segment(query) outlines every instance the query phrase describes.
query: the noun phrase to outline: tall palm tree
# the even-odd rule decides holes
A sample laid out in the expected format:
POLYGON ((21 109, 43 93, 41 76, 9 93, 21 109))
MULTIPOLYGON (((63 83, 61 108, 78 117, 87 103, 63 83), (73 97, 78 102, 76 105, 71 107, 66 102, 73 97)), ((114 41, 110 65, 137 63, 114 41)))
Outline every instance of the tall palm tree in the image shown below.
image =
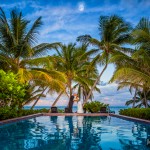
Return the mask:
MULTIPOLYGON (((1 68, 7 71, 12 71, 15 73, 17 73, 19 81, 23 83, 27 83, 36 82, 40 83, 41 82, 50 89, 56 89, 57 91, 63 88, 65 80, 65 76, 54 68, 50 59, 47 55, 49 54, 49 50, 56 48, 60 43, 42 43, 38 45, 35 45, 38 43, 39 29, 42 24, 41 17, 37 18, 35 22, 31 25, 30 26, 30 21, 26 20, 23 16, 21 12, 17 12, 16 10, 12 10, 10 13, 10 19, 7 19, 7 18, 3 10, 0 7, 0 64, 1 62, 0 68, 1 68), (46 66, 50 66, 47 70, 46 66)), ((40 86, 39 84, 36 86, 40 86)))
POLYGON ((109 59, 112 53, 116 52, 114 51, 119 51, 124 53, 128 52, 132 52, 132 49, 124 47, 124 44, 128 43, 130 38, 130 35, 129 35, 131 28, 130 24, 124 21, 121 17, 114 15, 110 16, 100 16, 99 23, 100 40, 93 38, 89 35, 86 35, 78 37, 77 40, 85 43, 89 43, 97 47, 100 51, 101 57, 101 61, 98 63, 102 66, 104 66, 98 77, 92 87, 85 101, 85 103, 87 102, 92 92, 96 85, 100 80, 101 77, 106 69, 108 65, 109 59))
MULTIPOLYGON (((130 56, 126 55, 119 54, 114 54, 110 61, 118 64, 114 73, 114 74, 111 79, 110 82, 114 82, 115 81, 120 84, 125 83, 126 85, 124 86, 129 86, 134 85, 134 87, 138 89, 142 89, 143 92, 145 96, 145 102, 147 105, 146 91, 150 90, 149 89, 150 83, 150 64, 150 59, 147 51, 140 49, 139 49, 130 56)), ((145 106, 148 107, 148 106, 149 105, 145 106)))
POLYGON ((110 61, 116 64, 117 64, 116 69, 113 76, 111 80, 111 82, 116 81, 120 83, 125 82, 127 82, 129 86, 130 85, 135 84, 137 89, 138 87, 142 92, 143 90, 145 107, 148 107, 148 103, 147 92, 148 91, 150 90, 149 85, 150 87, 150 50, 149 52, 150 43, 149 39, 150 35, 150 22, 148 19, 142 18, 131 34, 132 36, 132 43, 136 45, 137 47, 135 51, 131 56, 129 55, 122 54, 118 52, 114 53, 110 61))
MULTIPOLYGON (((82 86, 86 90, 90 88, 91 84, 97 75, 97 72, 96 67, 93 61, 93 65, 91 60, 92 55, 96 53, 98 51, 95 49, 89 50, 87 49, 87 45, 82 45, 78 47, 77 48, 75 44, 70 44, 66 45, 61 45, 60 48, 56 50, 57 53, 55 54, 54 59, 55 68, 64 73, 65 73, 67 79, 66 86, 66 91, 68 92, 69 98, 71 97, 76 86, 80 85, 80 87, 82 86), (93 70, 92 73, 89 69, 90 68, 93 70)), ((54 103, 56 104, 56 102, 65 91, 62 91, 54 103)), ((98 57, 97 58, 98 60, 98 57)))

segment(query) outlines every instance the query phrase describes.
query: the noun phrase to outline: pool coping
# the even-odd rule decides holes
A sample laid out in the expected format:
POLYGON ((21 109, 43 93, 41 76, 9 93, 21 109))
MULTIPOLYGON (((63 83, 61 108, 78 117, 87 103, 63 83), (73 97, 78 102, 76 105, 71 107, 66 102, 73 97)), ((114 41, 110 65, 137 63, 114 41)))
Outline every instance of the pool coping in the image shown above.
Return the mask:
POLYGON ((44 116, 109 116, 109 114, 107 113, 43 113, 44 116))
POLYGON ((30 119, 36 117, 43 116, 43 113, 37 113, 39 114, 34 114, 20 117, 9 119, 4 120, 0 121, 0 126, 6 124, 12 123, 23 120, 28 119, 30 119))
POLYGON ((81 113, 83 114, 79 113, 37 113, 39 114, 34 114, 20 117, 9 119, 4 120, 0 121, 0 126, 6 124, 12 123, 23 120, 30 119, 35 117, 44 116, 107 116, 110 114, 106 113, 88 113, 90 114, 86 113, 81 113))
POLYGON ((143 123, 150 124, 150 120, 147 120, 133 117, 123 115, 115 114, 110 114, 110 116, 112 116, 124 119, 134 121, 143 123))
POLYGON ((37 113, 39 114, 34 114, 26 116, 19 117, 5 120, 0 121, 0 126, 6 124, 12 123, 23 120, 30 119, 35 117, 44 116, 112 116, 128 120, 135 121, 143 123, 150 124, 150 120, 148 120, 137 118, 127 116, 115 114, 109 113, 110 114, 106 113, 81 113, 83 114, 79 113, 37 113))

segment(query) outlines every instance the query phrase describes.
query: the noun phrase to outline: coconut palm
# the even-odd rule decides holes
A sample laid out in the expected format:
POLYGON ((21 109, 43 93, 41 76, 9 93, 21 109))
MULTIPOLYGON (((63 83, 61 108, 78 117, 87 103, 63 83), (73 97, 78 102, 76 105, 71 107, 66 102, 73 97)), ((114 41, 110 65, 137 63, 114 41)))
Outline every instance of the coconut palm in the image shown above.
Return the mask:
MULTIPOLYGON (((98 74, 97 67, 96 69, 97 62, 100 58, 100 57, 98 54, 95 58, 91 58, 93 59, 85 65, 85 70, 87 71, 83 73, 84 78, 83 79, 78 81, 74 86, 73 89, 77 89, 78 93, 80 99, 84 99, 83 100, 84 103, 86 99, 91 87, 92 87, 94 83, 96 78, 97 78, 98 74), (87 83, 87 79, 89 79, 88 82, 89 83, 87 83), (82 82, 82 80, 85 80, 85 82, 82 82), (86 82, 87 84, 85 84, 86 82)), ((94 90, 95 90, 95 91, 100 93, 100 89, 96 86, 94 90)), ((94 97, 93 92, 93 90, 90 96, 91 101, 93 97, 94 97)), ((98 86, 98 83, 97 84, 98 86)))
MULTIPOLYGON (((96 67, 94 63, 94 60, 93 62, 90 60, 93 54, 94 54, 98 51, 95 49, 89 50, 87 49, 87 45, 82 45, 78 47, 77 48, 75 44, 70 44, 66 45, 61 45, 59 49, 56 50, 56 55, 54 56, 54 60, 55 68, 64 73, 65 73, 67 79, 66 86, 66 90, 69 96, 69 99, 72 95, 74 90, 79 86, 87 92, 88 89, 89 91, 91 84, 92 86, 93 81, 97 76, 97 72, 96 67), (92 71, 89 70, 91 69, 92 71)), ((58 96, 58 97, 54 103, 55 105, 56 103, 56 102, 65 91, 62 91, 58 96)), ((99 59, 99 57, 96 58, 99 59)))
POLYGON ((101 61, 98 63, 102 66, 104 66, 98 77, 92 87, 85 101, 86 103, 89 98, 93 90, 94 87, 95 89, 95 85, 99 82, 102 75, 106 69, 107 68, 109 59, 112 53, 116 52, 114 51, 119 51, 124 53, 127 52, 132 52, 132 49, 128 48, 125 48, 124 45, 125 44, 129 42, 130 37, 129 33, 131 28, 130 24, 124 21, 121 17, 114 15, 110 16, 100 16, 99 23, 100 40, 93 38, 89 35, 86 35, 78 37, 77 40, 85 43, 89 43, 97 47, 100 51, 101 57, 101 61))
POLYGON ((141 19, 137 25, 134 29, 132 33, 133 40, 133 44, 139 47, 141 47, 141 48, 146 50, 150 52, 150 20, 147 18, 141 18, 141 19))
MULTIPOLYGON (((142 89, 144 93, 145 97, 145 103, 147 104, 146 91, 150 90, 149 89, 150 83, 150 74, 149 72, 150 68, 150 64, 149 66, 150 60, 148 54, 148 52, 141 49, 139 49, 130 56, 123 54, 123 55, 118 53, 113 55, 113 56, 110 60, 110 61, 116 63, 114 64, 118 64, 114 73, 114 74, 111 79, 110 82, 114 82, 115 81, 120 84, 126 84, 123 86, 132 86, 132 84, 135 88, 142 89)), ((145 106, 147 107, 149 106, 145 106)))
MULTIPOLYGON (((146 107, 147 107, 147 104, 145 102, 145 96, 143 91, 137 91, 136 93, 136 97, 132 99, 127 101, 126 104, 128 106, 134 103, 138 105, 135 106, 135 108, 146 107)), ((150 101, 150 91, 146 92, 146 95, 147 101, 150 101)), ((148 106, 149 107, 150 107, 149 103, 148 106)))
POLYGON ((122 83, 124 82, 129 84, 126 86, 135 85, 136 85, 136 88, 138 88, 142 90, 144 94, 144 102, 146 106, 144 107, 148 107, 148 103, 147 102, 148 100, 146 94, 148 90, 149 92, 150 80, 150 57, 149 46, 150 46, 149 42, 149 38, 150 25, 149 27, 150 22, 146 19, 142 18, 131 34, 133 38, 132 39, 132 43, 136 44, 137 48, 136 48, 134 53, 130 56, 131 55, 126 55, 118 52, 114 53, 110 61, 116 64, 117 64, 116 69, 112 78, 111 81, 116 81, 120 83, 122 83))
POLYGON ((136 83, 127 82, 123 81, 125 82, 119 82, 118 85, 118 89, 116 90, 119 90, 126 87, 129 87, 129 90, 131 94, 132 94, 134 90, 134 96, 132 100, 133 100, 133 101, 132 105, 133 103, 132 108, 134 108, 135 107, 136 99, 137 94, 139 85, 136 83))
MULTIPOLYGON (((47 55, 49 54, 49 50, 56 48, 60 43, 42 43, 38 45, 35 45, 38 43, 39 29, 42 24, 41 17, 40 17, 31 25, 30 26, 30 21, 26 20, 23 16, 21 12, 17 12, 16 10, 12 10, 10 14, 10 19, 8 20, 3 10, 0 7, 0 58, 1 68, 7 71, 11 71, 15 73, 17 73, 19 81, 23 83, 28 83, 32 82, 45 84, 49 89, 54 89, 58 91, 63 88, 65 80, 65 76, 61 73, 60 72, 55 70, 50 59, 47 55), (49 66, 48 68, 47 70, 47 66, 49 66)), ((38 87, 41 84, 37 84, 38 87)))

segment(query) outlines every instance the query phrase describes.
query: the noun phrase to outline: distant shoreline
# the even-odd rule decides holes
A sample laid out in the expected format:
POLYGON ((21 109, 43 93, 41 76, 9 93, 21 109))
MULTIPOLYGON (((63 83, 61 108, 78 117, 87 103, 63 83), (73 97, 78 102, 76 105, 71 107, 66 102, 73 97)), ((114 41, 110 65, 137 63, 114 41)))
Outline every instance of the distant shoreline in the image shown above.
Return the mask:
MULTIPOLYGON (((124 107, 129 108, 131 107, 125 106, 109 106, 112 107, 124 107)), ((42 108, 46 107, 49 107, 50 109, 50 106, 34 106, 37 107, 44 107, 42 108)), ((55 106, 58 107, 68 107, 66 106, 55 106)), ((24 106, 27 107, 32 107, 30 106, 24 106)), ((74 106, 72 107, 76 107, 78 106, 74 106)))
MULTIPOLYGON (((131 107, 123 106, 110 106, 110 110, 115 111, 116 114, 119 114, 120 109, 124 109, 129 108, 131 107)), ((45 109, 43 108, 47 109, 50 109, 50 106, 35 106, 34 109, 45 109)), ((57 106, 58 109, 65 109, 66 106, 57 106)), ((73 112, 76 112, 77 110, 77 106, 73 106, 73 112)), ((32 107, 30 106, 25 106, 24 109, 29 109, 32 107)))

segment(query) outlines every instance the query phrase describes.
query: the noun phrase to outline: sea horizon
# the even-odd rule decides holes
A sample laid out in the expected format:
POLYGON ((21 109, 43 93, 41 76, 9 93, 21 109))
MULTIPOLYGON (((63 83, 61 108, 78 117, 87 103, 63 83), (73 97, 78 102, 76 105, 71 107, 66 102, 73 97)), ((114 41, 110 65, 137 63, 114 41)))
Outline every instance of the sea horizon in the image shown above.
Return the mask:
MULTIPOLYGON (((130 108, 129 106, 109 106, 111 111, 115 111, 116 114, 119 114, 119 112, 121 109, 130 108)), ((43 108, 47 109, 50 109, 52 107, 50 106, 35 106, 34 109, 45 109, 43 108)), ((59 109, 64 109, 68 106, 55 106, 59 109)), ((77 106, 73 106, 73 112, 76 112, 77 110, 77 106)), ((25 106, 24 109, 29 109, 32 107, 30 106, 25 106)))

